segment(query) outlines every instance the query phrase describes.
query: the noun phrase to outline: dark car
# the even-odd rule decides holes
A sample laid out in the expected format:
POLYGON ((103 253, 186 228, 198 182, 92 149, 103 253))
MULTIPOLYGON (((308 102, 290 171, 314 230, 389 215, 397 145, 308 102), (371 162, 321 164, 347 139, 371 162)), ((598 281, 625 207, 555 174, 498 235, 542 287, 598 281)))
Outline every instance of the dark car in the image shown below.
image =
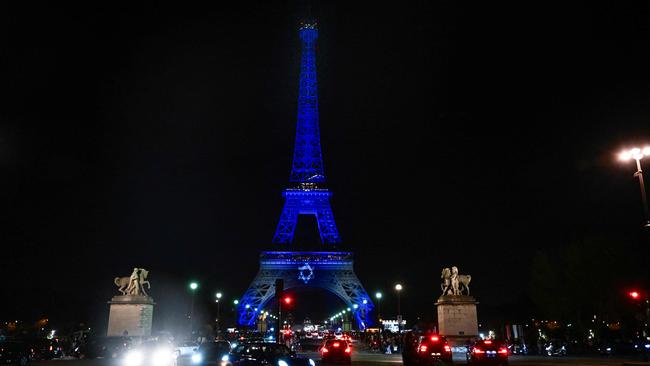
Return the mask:
POLYGON ((468 347, 467 354, 467 363, 473 365, 508 365, 508 349, 505 343, 494 340, 479 340, 468 347))
POLYGON ((290 351, 285 345, 272 343, 252 343, 238 344, 230 353, 229 360, 222 363, 222 366, 263 366, 315 366, 315 362, 312 359, 296 356, 295 352, 290 351))
POLYGON ((407 333, 404 337, 404 345, 402 354, 404 366, 424 366, 437 365, 442 362, 451 364, 453 362, 452 357, 452 350, 445 337, 435 334, 422 335, 410 334, 407 333))
POLYGON ((228 356, 231 349, 231 344, 227 341, 217 341, 215 342, 208 342, 201 344, 196 352, 191 357, 191 361, 193 365, 220 365, 222 361, 228 361, 229 357, 228 356))
POLYGON ((352 351, 350 343, 345 340, 341 340, 331 339, 324 342, 320 349, 321 358, 324 363, 340 363, 351 364, 351 355, 352 351))
POLYGON ((300 348, 304 351, 317 351, 321 347, 323 343, 323 339, 311 338, 304 338, 300 340, 300 348))
POLYGON ((0 364, 17 364, 21 366, 25 366, 29 363, 30 359, 31 352, 30 347, 23 343, 19 342, 10 341, 8 342, 0 342, 0 364))

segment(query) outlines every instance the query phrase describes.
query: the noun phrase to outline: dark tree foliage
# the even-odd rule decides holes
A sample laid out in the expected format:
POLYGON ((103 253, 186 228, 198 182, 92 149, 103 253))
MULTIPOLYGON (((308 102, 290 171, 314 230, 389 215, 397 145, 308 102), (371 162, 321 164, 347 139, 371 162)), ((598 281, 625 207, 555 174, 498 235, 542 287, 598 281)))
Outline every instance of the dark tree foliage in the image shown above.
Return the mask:
POLYGON ((643 287, 647 274, 647 270, 643 263, 647 250, 639 241, 627 238, 618 238, 610 236, 576 235, 563 246, 538 251, 533 259, 530 290, 532 300, 541 312, 540 316, 549 319, 557 320, 565 324, 572 323, 574 330, 584 335, 587 328, 598 329, 605 324, 618 322, 629 323, 631 314, 629 301, 625 293, 631 288, 643 287), (639 255, 629 255, 634 252, 639 255))

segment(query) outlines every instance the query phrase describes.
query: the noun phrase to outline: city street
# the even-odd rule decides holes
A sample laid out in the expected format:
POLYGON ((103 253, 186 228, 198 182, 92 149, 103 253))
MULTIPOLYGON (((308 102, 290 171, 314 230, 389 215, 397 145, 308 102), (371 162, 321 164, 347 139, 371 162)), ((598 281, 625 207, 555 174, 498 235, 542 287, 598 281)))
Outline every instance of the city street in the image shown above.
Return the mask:
MULTIPOLYGON (((523 365, 527 366, 546 365, 598 366, 606 366, 615 365, 620 366, 625 364, 634 365, 650 365, 650 363, 642 363, 639 359, 629 358, 575 356, 554 358, 539 356, 510 356, 509 361, 510 365, 523 365)), ((358 351, 353 354, 353 365, 360 366, 382 365, 391 364, 397 365, 402 363, 400 354, 387 355, 375 353, 370 353, 362 351, 358 351)), ((103 359, 95 359, 91 360, 56 360, 37 362, 33 363, 34 366, 121 366, 115 361, 103 359)), ((300 354, 313 359, 320 366, 319 355, 315 352, 300 353, 300 354)), ((466 364, 463 354, 455 354, 454 357, 455 364, 461 365, 466 364)))

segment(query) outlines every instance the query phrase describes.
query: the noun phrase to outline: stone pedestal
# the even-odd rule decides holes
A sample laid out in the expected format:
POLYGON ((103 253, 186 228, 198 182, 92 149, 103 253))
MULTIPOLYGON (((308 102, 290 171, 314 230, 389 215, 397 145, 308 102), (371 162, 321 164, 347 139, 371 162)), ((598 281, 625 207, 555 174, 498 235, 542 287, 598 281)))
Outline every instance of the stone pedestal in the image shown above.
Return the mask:
POLYGON ((108 302, 110 309, 107 336, 147 336, 151 335, 153 308, 155 304, 152 298, 147 296, 130 296, 115 296, 108 302))
POLYGON ((441 296, 435 304, 437 306, 438 326, 438 333, 446 337, 452 346, 464 346, 468 340, 474 339, 478 337, 478 326, 476 306, 478 303, 473 297, 462 295, 448 295, 441 296))

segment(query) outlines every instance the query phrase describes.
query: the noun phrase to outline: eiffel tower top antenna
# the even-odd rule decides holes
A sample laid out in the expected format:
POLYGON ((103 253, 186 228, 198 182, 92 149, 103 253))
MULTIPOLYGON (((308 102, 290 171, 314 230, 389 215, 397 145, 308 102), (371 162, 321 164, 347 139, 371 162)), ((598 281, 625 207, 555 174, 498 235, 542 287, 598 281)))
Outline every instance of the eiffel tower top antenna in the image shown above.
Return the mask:
MULTIPOLYGON (((317 22, 310 16, 301 21, 299 32, 301 43, 301 53, 300 76, 297 116, 297 122, 290 183, 325 183, 325 179, 320 139, 317 80, 316 49, 316 41, 318 37, 317 22)), ((310 4, 308 12, 311 13, 310 4)))

